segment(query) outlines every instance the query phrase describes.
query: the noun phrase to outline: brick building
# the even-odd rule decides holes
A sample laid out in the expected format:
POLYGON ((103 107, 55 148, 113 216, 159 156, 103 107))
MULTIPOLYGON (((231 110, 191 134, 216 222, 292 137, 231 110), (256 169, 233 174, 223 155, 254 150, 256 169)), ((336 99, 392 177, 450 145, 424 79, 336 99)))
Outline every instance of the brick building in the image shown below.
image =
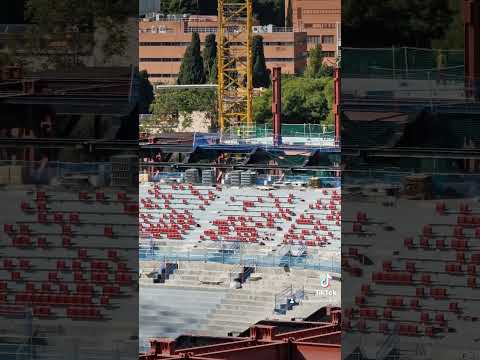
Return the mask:
MULTIPOLYGON (((152 83, 174 83, 179 72, 181 63, 186 47, 190 44, 192 32, 198 32, 203 46, 206 35, 217 32, 217 16, 162 16, 158 15, 154 18, 142 19, 139 24, 139 53, 140 69, 148 71, 152 83)), ((264 49, 267 67, 272 68, 278 66, 282 67, 282 72, 288 74, 298 74, 304 71, 307 61, 307 33, 297 31, 287 28, 279 28, 271 26, 259 26, 255 25, 254 32, 262 36, 264 40, 264 49)))
POLYGON ((294 31, 299 32, 306 32, 307 36, 308 50, 320 43, 323 50, 327 53, 328 61, 333 63, 337 54, 341 36, 341 0, 285 0, 285 12, 287 15, 288 7, 288 2, 291 1, 292 3, 293 14, 292 19, 294 31))

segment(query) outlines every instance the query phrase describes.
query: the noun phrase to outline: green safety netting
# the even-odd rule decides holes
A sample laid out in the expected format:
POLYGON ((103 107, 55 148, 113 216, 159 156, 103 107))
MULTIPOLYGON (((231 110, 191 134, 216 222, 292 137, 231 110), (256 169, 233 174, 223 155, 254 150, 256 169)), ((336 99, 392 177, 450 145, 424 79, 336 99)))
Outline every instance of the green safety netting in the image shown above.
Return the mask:
POLYGON ((440 77, 447 79, 464 79, 464 50, 451 50, 425 49, 405 47, 397 48, 392 48, 342 48, 342 57, 341 61, 342 75, 348 77, 394 78, 415 79, 433 79, 440 77))
MULTIPOLYGON (((334 131, 334 127, 330 125, 310 124, 282 124, 282 131, 281 133, 283 137, 296 137, 319 138, 333 138, 335 134, 334 131)), ((248 127, 244 126, 233 129, 229 129, 230 135, 234 136, 255 138, 270 137, 273 135, 273 129, 268 125, 266 126, 258 125, 256 126, 248 127)))

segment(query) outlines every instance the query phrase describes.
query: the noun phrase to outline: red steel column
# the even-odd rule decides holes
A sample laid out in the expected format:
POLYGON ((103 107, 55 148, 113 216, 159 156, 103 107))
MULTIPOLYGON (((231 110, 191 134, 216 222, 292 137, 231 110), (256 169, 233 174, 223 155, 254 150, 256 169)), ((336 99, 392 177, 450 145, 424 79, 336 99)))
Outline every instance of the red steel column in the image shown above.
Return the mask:
POLYGON ((477 98, 475 99, 480 99, 480 0, 464 0, 464 18, 465 40, 465 74, 466 80, 467 96, 477 98))
POLYGON ((281 107, 282 103, 281 96, 281 67, 273 67, 272 82, 273 83, 272 90, 273 99, 272 97, 273 128, 273 145, 281 145, 282 141, 281 134, 281 107))
POLYGON ((341 88, 341 74, 340 69, 338 66, 335 70, 334 81, 334 103, 333 110, 335 118, 335 143, 340 145, 341 122, 340 115, 341 117, 340 110, 341 88))

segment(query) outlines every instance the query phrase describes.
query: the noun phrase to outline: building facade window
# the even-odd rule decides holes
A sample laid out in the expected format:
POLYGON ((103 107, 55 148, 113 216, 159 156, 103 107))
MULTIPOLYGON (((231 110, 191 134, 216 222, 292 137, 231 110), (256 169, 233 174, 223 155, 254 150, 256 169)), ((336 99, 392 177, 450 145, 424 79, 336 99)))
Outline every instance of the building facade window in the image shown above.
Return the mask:
POLYGON ((293 46, 294 44, 294 42, 264 42, 264 46, 293 46))
POLYGON ((171 74, 153 73, 149 73, 148 76, 154 78, 174 78, 178 77, 178 74, 171 74))
POLYGON ((189 42, 140 42, 139 46, 187 46, 191 43, 189 42))
MULTIPOLYGON (((139 46, 143 46, 148 47, 153 46, 166 47, 170 46, 175 47, 181 46, 186 47, 190 45, 190 42, 141 42, 140 41, 139 46)), ((245 44, 241 42, 231 42, 230 45, 233 46, 242 46, 245 44)), ((206 42, 201 42, 202 47, 205 43, 206 42)))
POLYGON ((309 36, 308 35, 307 40, 309 44, 314 44, 316 45, 321 44, 321 37, 316 35, 311 35, 313 36, 309 36))
POLYGON ((334 29, 338 26, 337 25, 336 23, 316 23, 318 24, 313 24, 313 28, 320 29, 334 29))
POLYGON ((303 9, 303 14, 306 15, 324 15, 341 14, 341 10, 337 9, 303 9))
POLYGON ((140 62, 181 62, 182 59, 180 58, 140 58, 140 62))
POLYGON ((335 41, 334 36, 332 35, 323 35, 321 40, 323 44, 333 44, 335 41))

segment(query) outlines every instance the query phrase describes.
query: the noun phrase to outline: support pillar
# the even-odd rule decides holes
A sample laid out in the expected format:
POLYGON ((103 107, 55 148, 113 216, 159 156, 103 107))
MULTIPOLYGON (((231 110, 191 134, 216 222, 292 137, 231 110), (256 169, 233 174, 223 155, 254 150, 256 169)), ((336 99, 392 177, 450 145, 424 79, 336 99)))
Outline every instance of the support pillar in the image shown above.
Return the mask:
POLYGON ((341 128, 341 115, 340 111, 341 91, 341 72, 339 67, 335 68, 334 81, 334 101, 333 110, 335 121, 335 144, 338 145, 340 144, 341 128))
POLYGON ((273 122, 272 120, 273 128, 273 145, 277 146, 282 144, 281 131, 281 109, 282 105, 281 92, 281 67, 273 67, 272 81, 273 85, 272 87, 273 91, 272 92, 273 96, 272 100, 272 104, 273 122))
POLYGON ((466 96, 480 101, 480 0, 464 0, 464 18, 465 40, 465 83, 467 91, 466 96))

